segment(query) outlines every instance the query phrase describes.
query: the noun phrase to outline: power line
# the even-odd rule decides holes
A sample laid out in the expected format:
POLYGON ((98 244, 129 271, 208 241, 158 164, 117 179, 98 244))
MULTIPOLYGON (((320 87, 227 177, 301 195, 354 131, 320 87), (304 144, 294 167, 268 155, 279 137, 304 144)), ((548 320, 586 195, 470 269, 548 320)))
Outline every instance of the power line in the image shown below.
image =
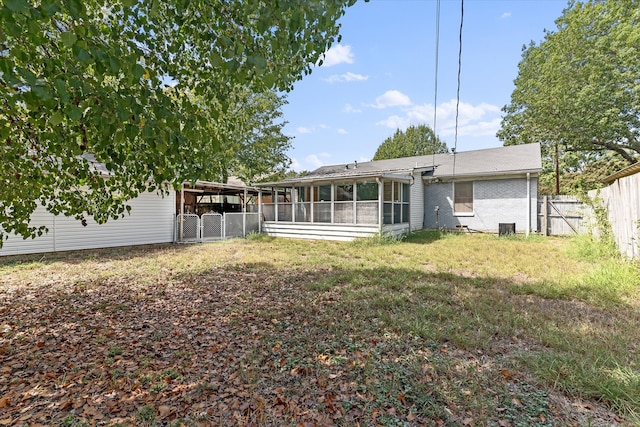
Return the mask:
POLYGON ((458 64, 457 83, 456 106, 455 126, 454 141, 454 149, 453 156, 454 154, 453 165, 453 175, 455 179, 455 165, 457 149, 458 132, 459 112, 460 95, 461 77, 462 41, 463 28, 464 16, 464 0, 461 0, 461 13, 459 35, 459 41, 458 64))
POLYGON ((437 104, 438 82, 439 48, 440 19, 440 0, 436 0, 436 23, 435 52, 435 67, 434 90, 434 102, 433 125, 433 138, 432 161, 432 165, 435 169, 435 155, 437 143, 437 135, 436 131, 437 117, 437 104))

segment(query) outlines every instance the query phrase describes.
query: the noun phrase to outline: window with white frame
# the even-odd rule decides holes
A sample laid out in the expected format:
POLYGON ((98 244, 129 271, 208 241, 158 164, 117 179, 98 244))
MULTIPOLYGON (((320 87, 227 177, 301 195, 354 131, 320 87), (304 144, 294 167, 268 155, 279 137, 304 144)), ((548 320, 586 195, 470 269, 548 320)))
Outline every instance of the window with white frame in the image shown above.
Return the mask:
POLYGON ((469 215, 473 214, 473 181, 466 181, 462 182, 453 182, 454 200, 454 214, 469 215))

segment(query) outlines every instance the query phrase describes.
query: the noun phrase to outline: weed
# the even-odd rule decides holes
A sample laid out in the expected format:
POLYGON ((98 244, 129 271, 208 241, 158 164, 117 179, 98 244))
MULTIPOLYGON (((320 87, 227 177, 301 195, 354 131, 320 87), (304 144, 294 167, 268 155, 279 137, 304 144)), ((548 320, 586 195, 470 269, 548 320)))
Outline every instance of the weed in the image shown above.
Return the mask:
POLYGON ((108 356, 111 357, 122 355, 124 351, 121 347, 117 346, 115 346, 108 349, 108 356))
POLYGON ((113 369, 115 370, 111 371, 111 378, 114 380, 116 380, 124 376, 125 374, 123 370, 121 369, 113 369))
POLYGON ((148 425, 152 424, 155 420, 156 415, 154 406, 149 405, 145 405, 137 411, 136 416, 137 420, 148 425))
POLYGON ((392 234, 386 233, 378 233, 375 235, 370 237, 354 239, 351 243, 351 245, 356 248, 364 248, 373 246, 377 246, 392 245, 399 243, 403 240, 405 236, 396 236, 392 234))
POLYGON ((91 424, 88 423, 83 421, 79 421, 77 420, 75 415, 70 413, 69 413, 60 421, 60 425, 62 426, 71 427, 90 427, 91 424))
POLYGON ((166 382, 161 381, 153 384, 152 385, 149 390, 152 395, 156 395, 166 390, 167 386, 166 382))

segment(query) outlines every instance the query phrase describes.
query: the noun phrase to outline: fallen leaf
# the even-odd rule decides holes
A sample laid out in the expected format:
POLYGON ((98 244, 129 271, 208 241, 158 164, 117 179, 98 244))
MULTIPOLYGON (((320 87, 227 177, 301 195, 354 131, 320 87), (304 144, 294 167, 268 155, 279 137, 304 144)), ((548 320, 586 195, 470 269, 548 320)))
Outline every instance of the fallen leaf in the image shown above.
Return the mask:
POLYGON ((173 410, 170 406, 164 405, 162 405, 158 407, 158 412, 160 416, 162 419, 166 418, 171 415, 174 411, 173 410))
POLYGON ((512 374, 509 370, 505 369, 501 369, 499 372, 504 378, 508 380, 512 379, 512 374))

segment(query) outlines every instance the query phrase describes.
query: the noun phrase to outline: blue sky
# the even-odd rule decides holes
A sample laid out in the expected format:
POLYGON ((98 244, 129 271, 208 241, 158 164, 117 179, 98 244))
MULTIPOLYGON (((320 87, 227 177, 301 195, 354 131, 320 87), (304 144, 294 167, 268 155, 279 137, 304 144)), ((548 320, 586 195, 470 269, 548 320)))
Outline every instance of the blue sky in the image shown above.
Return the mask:
MULTIPOLYGON (((350 8, 342 19, 342 41, 327 52, 324 64, 295 84, 294 90, 287 95, 288 105, 284 106, 285 134, 294 137, 289 155, 294 170, 312 170, 323 165, 370 160, 381 143, 399 128, 403 130, 410 125, 426 124, 433 128, 435 80, 436 0, 372 0, 367 3, 360 1, 350 8)), ((464 8, 461 79, 457 147, 458 152, 502 146, 495 134, 499 127, 502 107, 509 103, 520 60, 523 45, 543 40, 545 29, 556 30, 555 22, 567 5, 567 0, 465 0, 464 8)), ((460 0, 440 0, 440 18, 436 132, 450 147, 454 146, 460 15, 460 0)))

